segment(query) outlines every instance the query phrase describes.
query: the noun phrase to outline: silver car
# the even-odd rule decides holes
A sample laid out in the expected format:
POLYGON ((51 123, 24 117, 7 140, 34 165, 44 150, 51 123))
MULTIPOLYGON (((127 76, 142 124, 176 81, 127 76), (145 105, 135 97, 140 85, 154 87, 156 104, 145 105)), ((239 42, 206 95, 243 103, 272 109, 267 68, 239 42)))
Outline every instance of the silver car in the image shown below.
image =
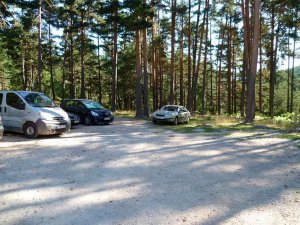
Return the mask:
POLYGON ((1 116, 0 117, 0 141, 2 139, 3 135, 4 129, 1 116))
POLYGON ((160 110, 155 111, 151 116, 153 123, 162 122, 172 123, 175 125, 177 125, 179 123, 189 123, 189 122, 191 115, 190 113, 185 107, 177 105, 165 105, 167 106, 163 106, 160 110))

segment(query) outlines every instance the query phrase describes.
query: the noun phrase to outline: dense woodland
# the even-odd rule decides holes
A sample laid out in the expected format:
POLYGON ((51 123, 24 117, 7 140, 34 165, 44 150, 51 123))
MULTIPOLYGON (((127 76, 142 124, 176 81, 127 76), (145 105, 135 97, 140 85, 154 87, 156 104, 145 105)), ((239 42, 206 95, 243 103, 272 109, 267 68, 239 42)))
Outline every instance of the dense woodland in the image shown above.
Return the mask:
POLYGON ((300 17, 300 0, 294 0, 146 0, 0 0, 0 89, 28 90, 43 91, 57 101, 66 98, 87 98, 96 100, 113 110, 135 110, 137 117, 149 116, 149 112, 158 108, 165 104, 178 104, 186 106, 190 111, 202 114, 237 114, 245 118, 245 122, 252 122, 257 112, 270 116, 298 110, 300 99, 300 68, 294 65, 300 60, 297 45, 299 39, 300 17), (288 69, 279 71, 280 61, 288 62, 288 69))

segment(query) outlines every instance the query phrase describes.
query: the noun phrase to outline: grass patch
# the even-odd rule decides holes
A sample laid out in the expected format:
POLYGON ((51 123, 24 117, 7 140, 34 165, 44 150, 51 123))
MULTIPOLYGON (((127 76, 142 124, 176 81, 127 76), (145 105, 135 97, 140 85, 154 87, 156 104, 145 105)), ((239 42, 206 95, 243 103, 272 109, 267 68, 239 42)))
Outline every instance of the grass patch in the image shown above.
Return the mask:
POLYGON ((119 117, 130 118, 135 118, 135 111, 131 111, 127 110, 129 111, 117 111, 115 114, 115 116, 119 117))
MULTIPOLYGON (((296 133, 288 133, 284 134, 281 134, 276 137, 281 138, 297 141, 295 140, 300 140, 300 134, 296 133)), ((298 147, 300 147, 299 145, 298 147)))

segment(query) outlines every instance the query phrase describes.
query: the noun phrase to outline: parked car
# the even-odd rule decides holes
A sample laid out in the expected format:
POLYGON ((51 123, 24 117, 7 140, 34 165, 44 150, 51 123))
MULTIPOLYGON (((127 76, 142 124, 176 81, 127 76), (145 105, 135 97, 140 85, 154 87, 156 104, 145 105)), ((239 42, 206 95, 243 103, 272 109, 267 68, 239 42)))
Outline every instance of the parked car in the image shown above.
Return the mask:
POLYGON ((0 115, 0 141, 2 139, 4 131, 4 129, 2 121, 2 117, 0 115))
POLYGON ((39 135, 44 135, 57 134, 62 133, 70 129, 71 123, 67 113, 54 103, 54 101, 48 97, 43 93, 38 92, 22 91, 0 91, 0 116, 2 116, 3 124, 5 131, 11 131, 23 133, 26 137, 31 138, 35 138, 39 135))
POLYGON ((72 113, 68 112, 67 112, 69 117, 71 121, 71 127, 72 127, 76 126, 80 124, 80 117, 72 113))
POLYGON ((172 123, 175 125, 177 125, 179 123, 189 123, 189 122, 191 115, 190 113, 185 107, 177 105, 165 105, 167 106, 163 106, 160 110, 155 111, 151 116, 153 123, 161 122, 165 122, 172 123))
POLYGON ((91 100, 83 99, 66 99, 62 101, 60 106, 67 112, 70 112, 75 114, 79 116, 80 118, 81 123, 82 123, 88 126, 88 125, 95 124, 108 124, 113 122, 114 118, 114 117, 113 113, 109 110, 105 108, 100 104, 97 102, 91 100))

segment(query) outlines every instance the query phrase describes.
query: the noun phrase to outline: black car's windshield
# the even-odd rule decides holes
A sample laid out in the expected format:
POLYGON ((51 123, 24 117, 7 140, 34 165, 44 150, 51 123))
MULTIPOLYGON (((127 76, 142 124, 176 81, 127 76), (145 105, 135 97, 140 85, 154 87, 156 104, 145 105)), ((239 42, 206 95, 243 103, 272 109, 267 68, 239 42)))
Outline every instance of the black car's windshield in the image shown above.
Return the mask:
POLYGON ((43 93, 27 92, 20 92, 21 96, 25 99, 27 103, 35 107, 58 107, 53 101, 53 100, 48 97, 44 94, 43 93))
POLYGON ((104 107, 100 104, 98 102, 90 101, 82 101, 83 104, 89 109, 103 109, 104 107))
POLYGON ((178 110, 178 107, 176 106, 165 106, 160 110, 167 111, 172 111, 173 112, 178 110))

